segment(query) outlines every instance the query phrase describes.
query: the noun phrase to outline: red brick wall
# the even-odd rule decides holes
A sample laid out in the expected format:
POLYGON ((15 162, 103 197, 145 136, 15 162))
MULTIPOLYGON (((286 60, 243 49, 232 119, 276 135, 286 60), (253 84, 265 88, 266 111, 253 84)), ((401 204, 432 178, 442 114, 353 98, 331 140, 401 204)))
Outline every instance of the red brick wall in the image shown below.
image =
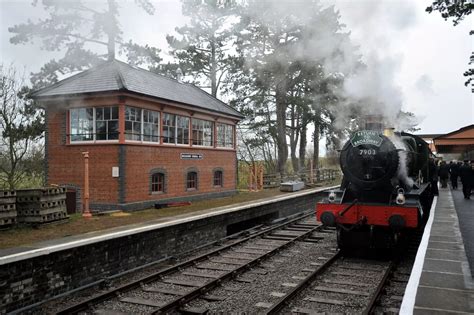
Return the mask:
POLYGON ((211 149, 201 149, 185 147, 155 146, 140 146, 128 145, 126 151, 126 161, 127 165, 126 174, 126 203, 147 200, 153 200, 194 195, 204 193, 210 193, 234 190, 236 187, 235 183, 236 179, 235 169, 236 161, 236 151, 211 149), (150 191, 150 171, 157 168, 166 170, 166 184, 165 193, 161 194, 152 194, 150 191), (188 168, 193 168, 197 169, 198 175, 198 189, 194 191, 186 191, 186 183, 185 181, 188 168), (216 188, 213 184, 213 170, 220 167, 223 171, 223 187, 216 188), (202 154, 203 158, 200 160, 183 160, 179 157, 181 153, 195 153, 202 154))
POLYGON ((48 179, 48 184, 57 184, 74 185, 83 189, 84 169, 84 160, 81 152, 88 151, 90 157, 89 161, 90 183, 90 203, 118 203, 118 178, 112 178, 112 166, 118 166, 118 145, 114 144, 90 145, 66 145, 66 121, 67 111, 63 110, 59 111, 49 108, 47 115, 47 147, 48 179))
MULTIPOLYGON (((236 189, 236 152, 232 150, 215 149, 211 148, 207 149, 186 146, 146 145, 126 144, 125 155, 125 203, 164 199, 179 197, 185 197, 200 194, 231 191, 236 189), (166 189, 164 194, 152 194, 150 190, 150 171, 157 168, 166 170, 166 189), (198 189, 194 191, 186 191, 186 175, 187 169, 192 167, 196 168, 198 172, 198 189), (213 170, 217 168, 223 170, 223 187, 213 187, 213 170), (204 159, 198 160, 181 160, 180 153, 201 153, 204 159)), ((89 161, 90 183, 90 204, 119 204, 119 178, 112 178, 112 166, 119 166, 119 143, 85 144, 67 144, 67 117, 68 111, 63 108, 58 110, 53 106, 48 106, 47 115, 47 148, 48 184, 73 185, 83 189, 84 160, 81 152, 88 151, 90 157, 89 161)), ((110 101, 101 104, 115 104, 110 101)))

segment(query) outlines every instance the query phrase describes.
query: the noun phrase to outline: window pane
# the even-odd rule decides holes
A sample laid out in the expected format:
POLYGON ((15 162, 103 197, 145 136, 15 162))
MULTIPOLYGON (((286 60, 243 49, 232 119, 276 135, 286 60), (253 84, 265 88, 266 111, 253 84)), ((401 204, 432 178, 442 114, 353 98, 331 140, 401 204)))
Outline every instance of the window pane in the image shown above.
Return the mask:
POLYGON ((134 140, 138 141, 142 140, 141 137, 141 112, 142 110, 137 108, 126 106, 125 111, 126 115, 125 116, 125 138, 128 140, 134 140))
POLYGON ((111 140, 117 140, 119 135, 118 130, 118 120, 108 121, 108 131, 107 129, 108 135, 108 139, 111 140))
POLYGON ((177 143, 182 144, 189 144, 189 117, 177 116, 177 143))
POLYGON ((189 172, 187 175, 187 189, 197 189, 197 173, 195 172, 189 172))
POLYGON ((164 115, 163 113, 163 142, 168 143, 175 143, 175 137, 176 133, 175 126, 176 115, 170 114, 165 113, 164 115))
POLYGON ((223 179, 222 181, 223 174, 222 171, 215 171, 214 174, 214 186, 222 186, 223 179))
POLYGON ((106 122, 104 121, 97 121, 96 124, 96 140, 107 140, 107 133, 106 122))
POLYGON ((192 137, 193 145, 197 145, 212 146, 213 128, 213 122, 193 118, 192 121, 192 137))
POLYGON ((118 108, 119 107, 115 106, 111 108, 112 110, 112 117, 110 117, 114 120, 118 120, 118 108))
POLYGON ((146 141, 159 142, 159 112, 152 111, 148 110, 143 110, 144 123, 143 124, 143 140, 146 141))
POLYGON ((88 141, 93 140, 93 108, 81 108, 79 109, 70 109, 71 116, 70 127, 70 141, 88 141))
POLYGON ((164 192, 164 181, 165 175, 161 173, 156 173, 152 175, 152 192, 164 192))
POLYGON ((104 119, 107 120, 111 119, 111 112, 110 107, 105 107, 104 110, 104 119))

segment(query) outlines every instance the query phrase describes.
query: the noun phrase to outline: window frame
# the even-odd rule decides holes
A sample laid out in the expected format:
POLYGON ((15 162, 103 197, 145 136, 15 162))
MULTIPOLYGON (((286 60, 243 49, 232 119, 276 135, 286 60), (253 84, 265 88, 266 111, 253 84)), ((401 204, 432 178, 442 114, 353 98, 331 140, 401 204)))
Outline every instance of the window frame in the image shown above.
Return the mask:
POLYGON ((213 147, 214 139, 214 122, 209 120, 197 118, 192 118, 191 121, 191 141, 192 146, 207 147, 213 147), (210 139, 208 143, 205 137, 206 131, 206 123, 210 123, 210 139), (202 132, 202 140, 196 139, 194 138, 194 134, 195 130, 197 134, 198 134, 202 132), (194 129, 194 121, 199 122, 198 129, 194 129), (203 143, 201 144, 195 143, 196 140, 196 142, 200 141, 203 143), (202 129, 199 128, 202 127, 202 129))
MULTIPOLYGON (((161 113, 160 111, 156 111, 144 108, 142 108, 142 141, 143 143, 154 144, 160 144, 161 142, 161 113), (145 136, 145 125, 146 124, 154 125, 156 123, 152 122, 145 122, 145 111, 152 113, 156 113, 158 116, 157 132, 158 131, 157 137, 157 141, 154 141, 144 140, 145 136)), ((146 135, 153 138, 155 136, 151 135, 146 135)))
POLYGON ((199 178, 197 170, 193 169, 186 171, 186 184, 185 182, 186 191, 197 191, 198 189, 199 178), (195 178, 190 179, 189 176, 194 174, 195 178), (190 183, 194 183, 192 188, 189 185, 190 183))
POLYGON ((152 171, 150 175, 150 193, 153 194, 164 194, 166 191, 166 175, 164 172, 160 171, 152 171), (161 184, 161 190, 154 190, 155 184, 159 188, 161 184), (154 181, 155 176, 158 176, 158 182, 154 181))
POLYGON ((124 126, 125 141, 128 142, 136 143, 157 144, 161 144, 161 116, 162 116, 160 111, 153 110, 146 108, 125 105, 124 126), (140 123, 140 130, 139 139, 127 139, 127 135, 134 135, 134 133, 127 133, 126 125, 127 121, 131 121, 133 123, 140 123), (145 135, 145 124, 156 125, 158 133, 156 137, 158 141, 145 140, 145 136, 154 137, 153 135, 145 135), (127 107, 140 111, 140 120, 136 121, 128 120, 126 119, 126 115, 127 107), (158 117, 158 124, 151 122, 145 122, 145 112, 156 113, 158 117))
MULTIPOLYGON (((102 143, 118 143, 120 136, 120 122, 119 105, 106 105, 104 106, 98 106, 80 107, 68 108, 68 117, 67 136, 69 144, 79 144, 102 143), (111 109, 115 107, 117 108, 117 119, 110 119, 110 121, 117 121, 118 126, 117 135, 117 139, 107 139, 103 140, 101 139, 97 140, 97 110, 98 108, 102 109, 107 107, 111 109), (78 110, 82 110, 92 109, 92 140, 73 140, 73 137, 79 134, 72 134, 73 122, 72 115, 73 117, 73 111, 78 110)), ((103 119, 99 121, 109 121, 103 119)), ((108 138, 108 132, 107 135, 108 138)))
POLYGON ((234 125, 229 124, 220 122, 216 124, 216 131, 217 135, 216 140, 216 148, 231 149, 235 149, 235 125, 234 125), (230 133, 231 144, 229 147, 227 144, 228 133, 230 133), (223 134, 219 132, 219 128, 221 125, 224 129, 224 133, 223 134), (220 140, 221 135, 223 137, 223 141, 221 145, 220 140))
POLYGON ((213 187, 216 188, 220 188, 224 187, 224 173, 222 169, 220 168, 213 170, 213 187), (219 178, 220 184, 217 184, 216 186, 216 174, 220 174, 219 178))

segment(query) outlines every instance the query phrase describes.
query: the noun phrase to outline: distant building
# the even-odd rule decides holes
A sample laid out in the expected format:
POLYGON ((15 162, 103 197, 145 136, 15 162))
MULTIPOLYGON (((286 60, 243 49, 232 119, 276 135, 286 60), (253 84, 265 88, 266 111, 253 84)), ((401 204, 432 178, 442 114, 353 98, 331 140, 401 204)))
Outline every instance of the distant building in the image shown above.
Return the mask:
POLYGON ((471 160, 474 159, 474 124, 472 124, 461 128, 455 131, 442 135, 437 136, 433 140, 438 152, 444 154, 456 154, 461 156, 462 158, 471 160))
POLYGON ((118 209, 140 209, 152 206, 157 201, 179 201, 228 195, 236 192, 236 125, 244 117, 234 109, 193 85, 182 83, 118 61, 109 61, 38 91, 33 95, 46 110, 46 143, 47 183, 67 186, 77 201, 80 210, 84 176, 82 152, 88 151, 90 158, 90 207, 97 210, 118 209))

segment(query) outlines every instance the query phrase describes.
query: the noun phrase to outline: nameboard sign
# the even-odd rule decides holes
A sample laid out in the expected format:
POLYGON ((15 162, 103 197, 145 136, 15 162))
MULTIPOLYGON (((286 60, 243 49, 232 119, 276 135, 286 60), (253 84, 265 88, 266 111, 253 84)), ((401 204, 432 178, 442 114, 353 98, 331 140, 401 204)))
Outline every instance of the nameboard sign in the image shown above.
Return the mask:
POLYGON ((203 159, 203 155, 202 154, 190 153, 181 153, 181 159, 185 160, 189 160, 191 159, 195 160, 196 159, 198 160, 203 159))

